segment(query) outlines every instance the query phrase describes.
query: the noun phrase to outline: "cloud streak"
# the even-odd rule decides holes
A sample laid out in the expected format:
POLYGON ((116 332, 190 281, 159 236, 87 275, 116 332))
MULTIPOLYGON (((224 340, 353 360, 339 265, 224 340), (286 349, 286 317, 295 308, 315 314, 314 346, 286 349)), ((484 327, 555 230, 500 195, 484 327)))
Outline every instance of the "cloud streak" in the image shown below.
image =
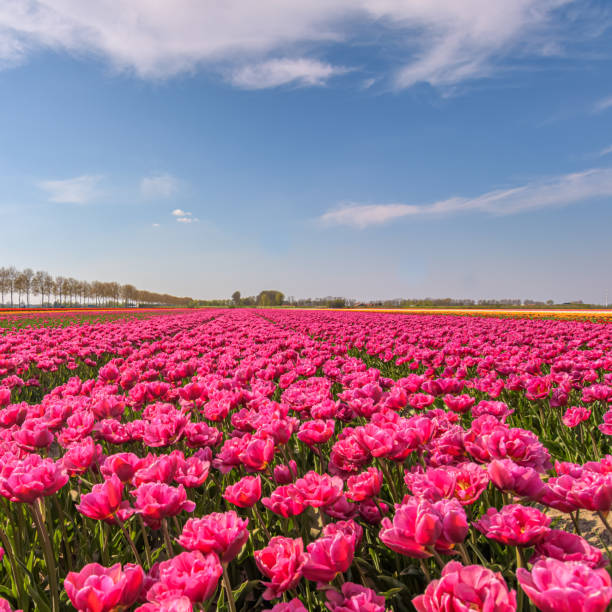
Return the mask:
POLYGON ((293 84, 301 86, 324 86, 331 77, 346 73, 347 69, 318 61, 305 58, 286 58, 271 60, 257 64, 243 66, 232 73, 230 80, 233 85, 245 89, 262 89, 276 87, 287 84, 293 84))
POLYGON ((392 58, 381 71, 400 89, 422 82, 443 88, 470 79, 488 76, 508 57, 529 54, 547 56, 551 49, 561 49, 564 37, 570 39, 570 24, 559 9, 573 0, 516 0, 509 2, 482 0, 327 0, 277 0, 206 2, 199 0, 175 0, 169 3, 133 0, 117 12, 115 0, 99 0, 94 4, 77 0, 4 0, 0 9, 0 65, 15 65, 41 49, 102 57, 117 70, 132 72, 144 79, 161 79, 203 68, 221 75, 238 88, 258 89, 290 83, 317 86, 346 69, 318 59, 332 47, 370 44, 374 62, 381 57, 392 58))
POLYGON ((96 189, 102 177, 101 175, 84 175, 76 177, 60 180, 47 180, 39 183, 39 187, 48 193, 50 202, 61 203, 86 204, 94 200, 98 194, 96 189))
POLYGON ((140 191, 143 198, 148 199, 163 199, 171 197, 179 191, 179 181, 173 176, 167 173, 163 173, 141 178, 140 191))
POLYGON ((612 107, 612 96, 610 96, 605 98, 601 99, 595 103, 594 107, 594 111, 597 112, 602 112, 612 107))
POLYGON ((470 212, 485 213, 495 215, 514 214, 542 208, 566 206, 604 197, 612 197, 612 168, 596 168, 581 172, 557 176, 546 180, 534 181, 515 188, 491 191, 474 198, 454 197, 429 204, 419 205, 400 203, 378 204, 363 204, 351 202, 326 212, 318 219, 326 226, 338 225, 362 229, 370 226, 381 225, 402 217, 435 217, 470 212))

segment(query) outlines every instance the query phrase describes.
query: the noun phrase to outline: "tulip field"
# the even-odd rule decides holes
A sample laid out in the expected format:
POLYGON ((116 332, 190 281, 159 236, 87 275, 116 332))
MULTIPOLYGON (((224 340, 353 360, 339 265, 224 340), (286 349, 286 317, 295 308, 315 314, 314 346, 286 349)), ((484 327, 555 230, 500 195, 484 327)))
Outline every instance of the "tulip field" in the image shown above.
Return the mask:
POLYGON ((291 612, 480 611, 605 612, 612 600, 608 545, 612 547, 612 462, 612 324, 572 320, 308 310, 205 309, 184 311, 0 315, 0 612, 80 610, 86 612, 222 610, 291 612))

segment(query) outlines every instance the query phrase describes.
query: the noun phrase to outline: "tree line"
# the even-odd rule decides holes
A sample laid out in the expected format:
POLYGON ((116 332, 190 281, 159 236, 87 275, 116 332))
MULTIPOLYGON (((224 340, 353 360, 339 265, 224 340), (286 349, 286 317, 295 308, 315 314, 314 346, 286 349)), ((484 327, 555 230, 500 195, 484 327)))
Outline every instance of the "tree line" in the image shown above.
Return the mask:
POLYGON ((16 297, 18 306, 24 305, 29 307, 34 296, 40 296, 40 305, 45 306, 84 306, 88 305, 103 306, 135 306, 139 305, 192 306, 193 298, 181 297, 141 290, 130 284, 123 285, 117 282, 83 281, 68 277, 58 276, 54 277, 46 271, 34 271, 29 268, 20 271, 11 265, 10 267, 0 267, 0 305, 9 304, 14 307, 16 297), (5 303, 5 297, 10 299, 5 303))

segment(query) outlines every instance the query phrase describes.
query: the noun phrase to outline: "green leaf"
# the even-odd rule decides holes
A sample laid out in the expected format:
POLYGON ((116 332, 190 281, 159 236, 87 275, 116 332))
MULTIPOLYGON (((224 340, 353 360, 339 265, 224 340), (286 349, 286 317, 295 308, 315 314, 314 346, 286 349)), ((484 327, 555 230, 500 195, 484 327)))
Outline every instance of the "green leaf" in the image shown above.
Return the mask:
POLYGON ((259 584, 260 580, 245 580, 242 584, 232 591, 235 601, 238 601, 241 596, 250 592, 253 588, 259 584))

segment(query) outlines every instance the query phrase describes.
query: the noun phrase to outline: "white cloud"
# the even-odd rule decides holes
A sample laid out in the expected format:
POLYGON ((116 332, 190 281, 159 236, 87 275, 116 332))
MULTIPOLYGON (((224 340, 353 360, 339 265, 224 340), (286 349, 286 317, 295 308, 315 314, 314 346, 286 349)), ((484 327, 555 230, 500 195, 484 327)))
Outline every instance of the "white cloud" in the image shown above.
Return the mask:
POLYGON ((246 65, 239 68, 232 73, 230 80, 236 86, 246 89, 260 89, 280 86, 286 84, 293 83, 304 86, 324 86, 329 78, 347 72, 346 68, 333 66, 329 64, 305 58, 290 59, 290 58, 268 60, 258 64, 246 65))
POLYGON ((61 180, 47 180, 39 183, 40 188, 48 192, 50 202, 65 203, 85 204, 95 199, 98 194, 96 188, 102 177, 99 175, 82 175, 82 176, 61 180))
POLYGON ((511 189, 490 191, 474 198, 454 197, 425 205, 417 205, 396 203, 363 205, 358 203, 349 203, 327 212, 319 218, 325 225, 341 225, 359 228, 383 224, 396 218, 417 216, 426 217, 473 211, 492 214, 512 214, 539 208, 570 205, 602 197, 612 197, 612 168, 596 168, 577 173, 562 175, 545 180, 535 181, 511 189))
POLYGON ((558 48, 570 26, 554 10, 573 0, 336 0, 261 0, 254 2, 239 0, 175 0, 171 2, 136 0, 122 3, 119 12, 115 0, 98 0, 94 3, 80 0, 4 0, 0 6, 0 65, 23 61, 35 50, 46 49, 102 57, 117 69, 131 71, 143 78, 163 78, 203 67, 225 75, 237 86, 255 88, 291 82, 303 85, 319 85, 343 69, 303 57, 315 51, 318 58, 332 44, 370 44, 374 58, 381 49, 386 57, 395 57, 396 87, 408 87, 421 80, 439 86, 453 85, 463 80, 490 74, 496 64, 509 55, 532 53, 545 57, 558 48))
POLYGON ((191 212, 184 211, 181 209, 174 209, 171 214, 176 217, 177 222, 186 224, 199 222, 199 219, 193 216, 191 212))
POLYGON ((177 193, 179 189, 179 181, 173 176, 167 173, 163 173, 141 178, 140 188, 141 194, 145 199, 159 199, 171 197, 177 193))
POLYGON ((157 228, 161 227, 160 226, 160 224, 158 223, 154 223, 153 222, 152 227, 157 228))

